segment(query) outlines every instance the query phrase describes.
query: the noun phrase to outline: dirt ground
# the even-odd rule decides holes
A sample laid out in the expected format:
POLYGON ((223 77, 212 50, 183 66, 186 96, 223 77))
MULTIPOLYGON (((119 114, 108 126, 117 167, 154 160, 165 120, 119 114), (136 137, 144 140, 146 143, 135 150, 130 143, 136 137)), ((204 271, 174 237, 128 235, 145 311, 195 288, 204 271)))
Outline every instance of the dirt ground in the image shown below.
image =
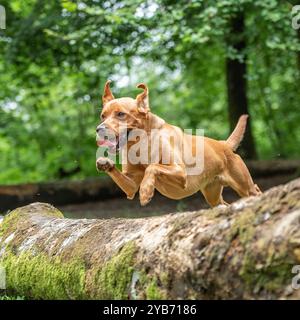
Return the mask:
MULTIPOLYGON (((73 218, 103 218, 122 217, 131 218, 144 217, 184 211, 192 211, 207 208, 208 207, 200 191, 199 192, 190 197, 180 200, 181 201, 168 199, 157 192, 151 202, 146 207, 142 207, 141 208, 137 194, 134 200, 128 200, 125 195, 123 197, 96 202, 89 202, 81 204, 60 206, 58 208, 63 212, 66 217, 73 218)), ((274 186, 285 183, 292 180, 290 176, 282 175, 277 175, 276 177, 255 179, 255 181, 260 187, 264 191, 274 186)), ((226 201, 230 203, 238 199, 238 197, 230 188, 225 188, 223 196, 226 201)))

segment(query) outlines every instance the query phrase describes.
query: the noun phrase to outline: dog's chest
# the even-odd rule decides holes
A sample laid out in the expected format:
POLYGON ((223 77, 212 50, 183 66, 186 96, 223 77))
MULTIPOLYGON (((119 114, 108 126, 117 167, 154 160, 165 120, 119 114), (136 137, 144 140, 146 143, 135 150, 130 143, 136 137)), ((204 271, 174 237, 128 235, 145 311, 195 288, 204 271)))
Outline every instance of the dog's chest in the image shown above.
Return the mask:
POLYGON ((159 192, 165 196, 176 200, 184 198, 190 196, 195 193, 199 191, 204 185, 199 178, 195 176, 191 176, 187 178, 187 186, 186 188, 182 188, 178 183, 175 178, 171 177, 165 177, 159 176, 158 178, 157 176, 155 183, 155 187, 159 192))

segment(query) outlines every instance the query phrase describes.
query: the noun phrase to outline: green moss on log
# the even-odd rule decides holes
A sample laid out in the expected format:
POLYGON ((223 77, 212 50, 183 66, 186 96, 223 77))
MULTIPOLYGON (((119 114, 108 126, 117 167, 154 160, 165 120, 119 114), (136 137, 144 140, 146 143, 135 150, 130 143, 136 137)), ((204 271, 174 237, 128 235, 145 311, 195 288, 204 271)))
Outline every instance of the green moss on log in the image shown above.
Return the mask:
POLYGON ((138 276, 137 295, 137 299, 158 300, 167 299, 167 291, 166 291, 168 284, 165 282, 164 284, 160 277, 163 277, 165 281, 166 279, 167 275, 164 271, 163 273, 162 271, 160 275, 145 272, 145 268, 143 268, 138 272, 138 276))
POLYGON ((159 286, 158 287, 158 282, 156 277, 155 277, 150 280, 146 287, 145 293, 146 295, 146 299, 149 300, 159 300, 166 299, 166 298, 163 292, 159 286))
POLYGON ((91 297, 97 299, 128 299, 129 296, 130 286, 134 269, 134 258, 136 250, 135 244, 132 242, 128 242, 120 251, 109 260, 100 268, 96 266, 96 269, 89 271, 91 275, 88 285, 92 292, 91 297))
POLYGON ((240 275, 244 280, 248 288, 252 288, 256 291, 262 290, 266 290, 271 293, 275 293, 277 290, 281 290, 283 287, 291 282, 291 272, 294 262, 290 260, 286 253, 282 253, 275 258, 270 257, 270 252, 265 248, 265 256, 261 262, 258 257, 253 256, 253 255, 250 251, 246 253, 244 258, 242 267, 240 273, 240 275))
POLYGON ((12 211, 4 217, 3 221, 0 224, 0 237, 4 236, 8 233, 11 233, 11 230, 15 229, 15 227, 17 224, 19 219, 27 218, 30 215, 34 214, 35 212, 42 216, 47 217, 60 218, 64 218, 63 214, 57 209, 54 207, 48 204, 44 203, 33 203, 33 204, 23 207, 18 208, 12 211), (23 211, 25 207, 27 210, 23 211))
POLYGON ((2 259, 1 265, 6 269, 7 279, 7 289, 15 291, 20 295, 38 299, 82 299, 86 297, 84 292, 85 280, 85 267, 83 262, 77 259, 71 261, 65 262, 58 258, 51 258, 41 253, 35 254, 30 251, 23 252, 18 255, 14 254, 11 249, 7 249, 2 259))
POLYGON ((11 229, 16 225, 17 221, 19 218, 18 210, 17 209, 5 216, 0 225, 0 237, 5 236, 9 231, 11 229))
POLYGON ((103 265, 101 267, 97 266, 93 269, 87 269, 83 260, 75 257, 68 261, 64 261, 60 258, 53 258, 41 253, 35 253, 34 250, 22 252, 18 255, 14 254, 11 248, 7 248, 0 263, 7 271, 7 289, 30 298, 41 299, 128 299, 134 265, 134 259, 135 247, 134 243, 130 242, 125 245, 121 250, 103 265))
POLYGON ((247 244, 252 238, 255 233, 255 229, 253 225, 255 220, 255 214, 252 210, 248 210, 236 218, 233 223, 230 229, 229 236, 230 240, 231 240, 237 236, 242 244, 247 244))

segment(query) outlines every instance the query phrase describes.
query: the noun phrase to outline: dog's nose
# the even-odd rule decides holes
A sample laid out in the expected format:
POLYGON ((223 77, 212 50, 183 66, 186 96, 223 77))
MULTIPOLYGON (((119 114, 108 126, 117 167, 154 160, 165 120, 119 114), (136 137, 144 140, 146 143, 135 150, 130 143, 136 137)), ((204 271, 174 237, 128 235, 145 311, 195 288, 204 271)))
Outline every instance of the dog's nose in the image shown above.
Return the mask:
POLYGON ((106 129, 104 125, 102 124, 101 124, 97 126, 96 131, 98 134, 104 133, 106 129))

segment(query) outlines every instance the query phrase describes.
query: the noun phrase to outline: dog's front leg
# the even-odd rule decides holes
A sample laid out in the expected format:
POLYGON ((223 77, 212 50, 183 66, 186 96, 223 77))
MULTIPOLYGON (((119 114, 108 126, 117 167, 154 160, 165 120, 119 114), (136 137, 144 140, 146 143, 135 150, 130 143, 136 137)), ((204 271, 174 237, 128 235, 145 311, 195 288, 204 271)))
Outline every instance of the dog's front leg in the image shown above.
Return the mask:
POLYGON ((128 199, 133 199, 136 192, 137 192, 139 185, 132 179, 123 173, 118 170, 115 166, 114 162, 111 159, 103 157, 99 157, 96 162, 96 166, 99 171, 105 171, 114 181, 124 192, 127 196, 128 199))
POLYGON ((155 186, 155 180, 158 175, 166 176, 166 178, 171 177, 183 188, 186 188, 187 180, 185 171, 182 166, 175 164, 168 165, 158 164, 151 164, 146 168, 144 177, 141 183, 139 192, 140 200, 141 205, 144 206, 149 203, 152 198, 154 194, 155 186))

